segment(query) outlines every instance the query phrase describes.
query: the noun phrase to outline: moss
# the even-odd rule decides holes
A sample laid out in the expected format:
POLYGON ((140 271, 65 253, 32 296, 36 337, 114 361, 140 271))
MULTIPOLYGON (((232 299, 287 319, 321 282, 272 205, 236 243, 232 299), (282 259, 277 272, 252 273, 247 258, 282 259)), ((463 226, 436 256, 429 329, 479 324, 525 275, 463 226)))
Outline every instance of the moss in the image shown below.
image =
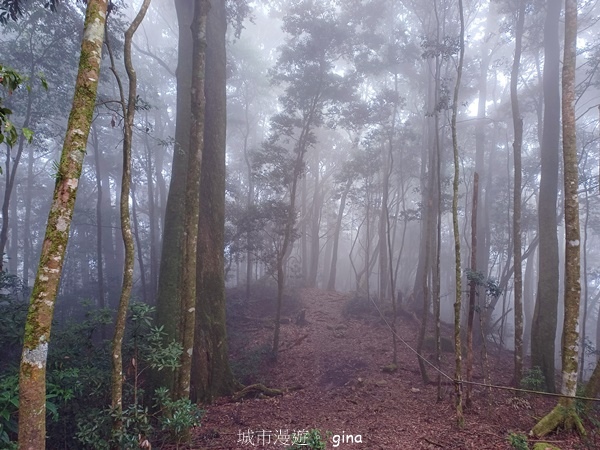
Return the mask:
POLYGON ((532 435, 536 437, 544 437, 557 429, 562 427, 566 430, 576 430, 582 435, 586 435, 583 424, 574 407, 566 407, 560 404, 559 404, 548 414, 539 421, 534 427, 531 432, 532 435))
POLYGON ((539 442, 534 445, 532 450, 561 450, 560 448, 554 445, 547 443, 543 442, 539 442))

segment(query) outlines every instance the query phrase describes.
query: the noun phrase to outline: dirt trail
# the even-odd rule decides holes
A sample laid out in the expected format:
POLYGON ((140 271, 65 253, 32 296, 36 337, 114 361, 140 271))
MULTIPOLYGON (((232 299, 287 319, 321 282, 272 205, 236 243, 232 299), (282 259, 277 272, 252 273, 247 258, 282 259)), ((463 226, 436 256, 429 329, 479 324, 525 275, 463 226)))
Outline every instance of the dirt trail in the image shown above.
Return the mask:
MULTIPOLYGON (((553 405, 552 401, 533 399, 519 405, 511 400, 512 395, 503 391, 494 392, 492 398, 485 398, 480 390, 475 390, 474 406, 466 415, 466 427, 462 430, 455 428, 452 386, 444 386, 444 400, 436 402, 436 386, 422 384, 416 357, 407 347, 400 343, 398 349, 398 370, 394 373, 384 373, 381 369, 392 362, 392 341, 390 329, 384 321, 374 315, 358 318, 344 316, 343 311, 350 297, 341 294, 315 290, 303 290, 301 295, 307 323, 301 326, 292 322, 281 326, 281 350, 277 364, 267 368, 266 378, 270 387, 288 389, 282 396, 234 402, 230 399, 224 399, 208 407, 202 426, 195 436, 193 448, 228 449, 260 448, 269 450, 284 449, 285 437, 302 430, 317 429, 330 432, 327 448, 360 449, 511 449, 506 439, 510 431, 526 433, 535 422, 532 416, 541 414, 553 405)), ((411 346, 415 347, 418 323, 398 318, 397 333, 411 346)), ((493 381, 505 385, 510 375, 510 361, 493 361, 492 367, 503 367, 504 372, 493 374, 493 381)), ((270 342, 273 330, 263 329, 254 332, 253 339, 257 342, 270 342)), ((448 355, 445 370, 451 374, 451 359, 448 355)), ((564 441, 558 444, 567 449, 574 444, 564 441)))

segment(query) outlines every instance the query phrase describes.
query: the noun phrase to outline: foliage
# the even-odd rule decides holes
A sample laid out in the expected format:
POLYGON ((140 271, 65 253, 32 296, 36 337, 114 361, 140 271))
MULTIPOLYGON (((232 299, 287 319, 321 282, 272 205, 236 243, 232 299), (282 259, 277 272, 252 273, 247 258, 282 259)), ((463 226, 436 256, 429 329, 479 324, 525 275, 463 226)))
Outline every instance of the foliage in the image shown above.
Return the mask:
POLYGON ((530 369, 524 370, 524 375, 522 379, 520 384, 522 388, 527 389, 539 391, 543 390, 546 384, 545 379, 543 372, 539 366, 535 366, 530 369))
MULTIPOLYGON (((163 329, 153 325, 154 307, 139 303, 131 303, 128 334, 124 347, 126 358, 130 364, 125 374, 126 384, 124 402, 125 406, 121 416, 123 431, 117 435, 112 435, 112 423, 115 413, 107 409, 110 377, 110 354, 107 343, 99 340, 99 330, 111 322, 112 311, 94 308, 90 301, 81 301, 78 307, 64 310, 65 322, 54 324, 53 338, 48 357, 47 386, 48 443, 51 447, 108 449, 115 445, 125 448, 138 448, 144 439, 158 438, 178 441, 186 428, 198 425, 202 413, 188 401, 172 401, 163 389, 157 391, 154 403, 143 404, 143 372, 151 367, 157 370, 172 370, 178 366, 181 346, 178 342, 165 342, 163 329)), ((28 303, 20 299, 24 288, 19 278, 2 271, 0 275, 0 385, 0 448, 12 448, 17 431, 18 405, 18 363, 28 303)))
MULTIPOLYGON (((68 369, 64 370, 54 370, 49 375, 47 384, 46 407, 51 429, 55 428, 61 417, 62 412, 79 392, 82 386, 79 380, 79 371, 75 369, 68 369)), ((19 390, 18 376, 15 369, 10 373, 0 375, 0 448, 7 449, 13 447, 17 434, 17 421, 19 405, 18 388, 19 390)))
POLYGON ((15 374, 10 376, 0 378, 0 448, 16 448, 16 444, 11 441, 11 436, 16 436, 17 430, 16 414, 17 416, 19 402, 18 397, 18 378, 15 374))
MULTIPOLYGON (((0 98, 0 144, 5 143, 11 148, 17 141, 19 134, 15 126, 10 120, 13 111, 3 105, 4 99, 4 94, 0 98)), ((17 90, 25 82, 25 78, 13 69, 0 64, 0 85, 6 90, 8 95, 12 95, 13 91, 17 90)), ((21 132, 28 142, 31 142, 34 133, 28 128, 23 128, 21 132)), ((42 78, 45 87, 45 82, 42 78)))
POLYGON ((119 417, 123 424, 118 433, 113 434, 111 430, 113 421, 116 417, 116 413, 110 410, 92 410, 90 414, 84 419, 78 421, 78 430, 76 434, 77 441, 86 448, 97 450, 104 450, 116 447, 121 448, 143 448, 142 444, 152 432, 152 428, 150 424, 150 415, 147 408, 144 408, 140 405, 129 405, 126 409, 125 407, 119 417))
POLYGON ((181 344, 176 341, 165 342, 166 334, 163 329, 163 326, 158 327, 153 325, 153 318, 155 314, 155 307, 139 302, 133 302, 130 307, 131 312, 130 319, 131 325, 129 328, 130 338, 128 341, 128 349, 130 354, 135 353, 141 361, 140 372, 145 370, 147 367, 160 371, 166 369, 173 370, 179 367, 179 359, 180 355, 183 350, 181 344))
POLYGON ((4 271, 0 271, 0 358, 3 368, 1 372, 17 365, 22 343, 23 325, 25 321, 28 306, 26 302, 19 300, 19 296, 23 293, 24 289, 21 280, 17 277, 4 271))
POLYGON ((326 440, 323 440, 320 430, 316 429, 311 429, 304 433, 292 434, 292 441, 293 445, 287 448, 290 450, 300 450, 304 449, 319 450, 324 450, 326 447, 326 440))
POLYGON ((111 430, 113 422, 116 418, 116 412, 109 410, 92 410, 88 416, 79 420, 76 436, 79 443, 87 448, 102 450, 112 448, 116 445, 120 448, 150 448, 150 439, 161 439, 180 443, 189 429, 200 425, 200 420, 204 412, 188 399, 173 400, 166 388, 160 388, 155 391, 154 404, 154 412, 139 404, 132 404, 123 410, 119 418, 123 425, 116 435, 111 430))
MULTIPOLYGON (((23 7, 27 0, 2 0, 0 3, 0 24, 6 24, 9 20, 16 21, 23 16, 23 7)), ((59 0, 44 0, 44 7, 49 9, 52 11, 56 11, 57 4, 59 3, 59 0)))
POLYGON ((507 439, 512 448, 519 450, 528 450, 529 447, 528 444, 527 436, 523 434, 519 433, 510 432, 507 439))
POLYGON ((496 298, 502 294, 502 290, 499 286, 498 282, 492 278, 487 278, 482 272, 476 271, 469 269, 465 269, 467 279, 470 283, 474 283, 478 286, 481 286, 485 288, 486 295, 496 298))
POLYGON ((188 431, 192 428, 200 425, 200 421, 205 412, 188 399, 181 398, 174 401, 166 388, 160 388, 155 391, 156 407, 159 412, 159 422, 161 432, 166 433, 175 442, 180 443, 186 436, 188 431))

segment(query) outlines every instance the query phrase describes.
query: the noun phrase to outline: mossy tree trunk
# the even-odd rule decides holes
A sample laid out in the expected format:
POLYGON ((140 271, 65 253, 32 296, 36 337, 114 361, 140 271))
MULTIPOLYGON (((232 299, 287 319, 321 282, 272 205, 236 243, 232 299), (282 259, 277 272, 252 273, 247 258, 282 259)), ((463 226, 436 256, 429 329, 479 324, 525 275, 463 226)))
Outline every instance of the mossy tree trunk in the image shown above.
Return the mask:
POLYGON ((210 4, 208 0, 195 0, 192 27, 193 52, 192 60, 191 109, 191 122, 189 142, 189 153, 185 195, 185 208, 183 238, 183 264, 181 282, 181 318, 180 333, 183 350, 177 379, 176 394, 177 398, 189 398, 190 394, 192 361, 194 345, 196 311, 198 227, 199 215, 200 185, 204 140, 205 86, 206 21, 210 4))
POLYGON ((452 211, 455 254, 455 288, 454 321, 455 365, 455 399, 456 405, 457 423, 460 428, 464 425, 464 421, 462 399, 462 353, 461 344, 460 317, 462 304, 461 299, 461 268, 460 239, 458 219, 458 201, 459 175, 459 154, 456 122, 457 122, 458 103, 464 58, 464 32, 465 26, 463 6, 462 0, 459 0, 458 6, 460 19, 459 50, 459 58, 457 70, 457 75, 453 98, 451 124, 454 169, 453 188, 452 211))
POLYGON ((520 0, 517 13, 517 23, 515 31, 515 50, 510 83, 511 103, 514 133, 513 151, 514 163, 513 236, 514 270, 514 321, 515 325, 514 344, 514 366, 513 383, 518 387, 522 377, 523 357, 523 333, 522 274, 522 234, 521 230, 522 178, 521 152, 523 137, 523 120, 520 114, 518 98, 518 79, 520 71, 520 65, 522 50, 522 42, 524 26, 525 6, 525 0, 520 0))
POLYGON ((226 109, 226 35, 227 24, 226 11, 224 2, 214 2, 208 14, 206 36, 206 72, 205 87, 206 105, 204 127, 204 145, 200 186, 200 214, 198 226, 197 275, 198 285, 196 303, 196 325, 192 374, 192 399, 208 404, 217 397, 232 394, 235 389, 234 379, 229 364, 227 339, 224 258, 225 197, 226 109))
POLYGON ((25 329, 23 350, 20 367, 19 386, 19 450, 39 450, 45 448, 46 423, 46 363, 56 296, 58 291, 75 203, 97 92, 108 0, 88 0, 85 19, 78 73, 74 91, 74 97, 56 180, 52 204, 50 210, 37 273, 31 298, 25 329))
POLYGON ((567 429, 575 429, 584 434, 583 426, 575 408, 575 400, 569 397, 576 396, 578 371, 578 324, 581 288, 580 281, 580 238, 578 188, 578 165, 576 139, 576 126, 574 106, 575 96, 576 47, 577 31, 577 0, 565 0, 565 39, 562 78, 563 151, 564 177, 565 243, 565 270, 564 321, 562 337, 562 380, 561 393, 567 397, 561 397, 556 407, 536 424, 532 431, 533 436, 541 437, 560 427, 567 429))
POLYGON ((122 345, 125 332, 127 313, 133 285, 135 253, 129 205, 131 178, 131 160, 133 131, 137 92, 137 76, 132 62, 131 53, 133 36, 144 18, 151 0, 144 0, 136 16, 126 31, 124 41, 124 63, 128 78, 128 95, 126 100, 123 86, 115 66, 112 54, 110 54, 111 68, 116 78, 119 89, 122 109, 124 116, 123 162, 120 201, 120 222, 125 252, 125 260, 120 298, 115 323, 115 330, 112 342, 111 407, 114 413, 113 431, 117 433, 122 429, 122 422, 121 418, 122 410, 123 380, 122 345))

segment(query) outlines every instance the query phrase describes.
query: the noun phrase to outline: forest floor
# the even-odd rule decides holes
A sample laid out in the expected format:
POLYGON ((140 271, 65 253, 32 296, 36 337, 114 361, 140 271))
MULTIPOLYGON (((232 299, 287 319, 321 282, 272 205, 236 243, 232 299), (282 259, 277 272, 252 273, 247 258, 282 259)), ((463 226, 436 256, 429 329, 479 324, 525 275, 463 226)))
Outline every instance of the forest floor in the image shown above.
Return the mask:
MULTIPOLYGON (((244 383, 262 382, 269 387, 285 390, 281 396, 237 400, 224 398, 206 407, 201 427, 194 432, 193 449, 242 449, 246 448, 283 449, 289 447, 291 434, 318 428, 327 441, 327 448, 356 449, 526 449, 528 444, 518 447, 508 443, 511 433, 526 435, 536 422, 556 404, 556 399, 529 395, 517 399, 512 391, 494 389, 489 396, 482 387, 473 387, 473 405, 465 411, 465 427, 456 427, 453 386, 446 381, 442 387, 443 400, 437 402, 437 385, 433 383, 425 385, 421 378, 416 355, 403 343, 398 340, 397 371, 388 374, 381 369, 393 361, 392 333, 386 321, 371 311, 360 311, 360 306, 349 295, 306 289, 297 292, 296 299, 288 300, 286 311, 290 320, 281 325, 280 351, 277 363, 270 363, 266 357, 273 335, 272 323, 259 304, 247 305, 246 316, 239 312, 230 333, 232 364, 244 383), (304 308, 306 322, 298 325, 294 318, 304 308)), ((489 349, 492 384, 509 386, 513 359, 508 351, 499 352, 495 347, 489 349)), ((545 439, 563 450, 600 448, 597 433, 589 438, 594 442, 585 444, 574 434, 562 433, 545 439)), ((416 347, 419 323, 408 316, 398 316, 396 324, 397 335, 412 347, 416 347)), ((448 374, 453 374, 454 354, 446 353, 441 368, 448 374)), ((483 382, 481 360, 476 358, 475 381, 483 382)), ((429 367, 429 377, 435 381, 436 373, 429 367)), ((443 334, 450 336, 451 330, 447 327, 443 334)), ((425 355, 433 359, 432 350, 425 355)), ((536 441, 529 439, 530 449, 536 441)))

